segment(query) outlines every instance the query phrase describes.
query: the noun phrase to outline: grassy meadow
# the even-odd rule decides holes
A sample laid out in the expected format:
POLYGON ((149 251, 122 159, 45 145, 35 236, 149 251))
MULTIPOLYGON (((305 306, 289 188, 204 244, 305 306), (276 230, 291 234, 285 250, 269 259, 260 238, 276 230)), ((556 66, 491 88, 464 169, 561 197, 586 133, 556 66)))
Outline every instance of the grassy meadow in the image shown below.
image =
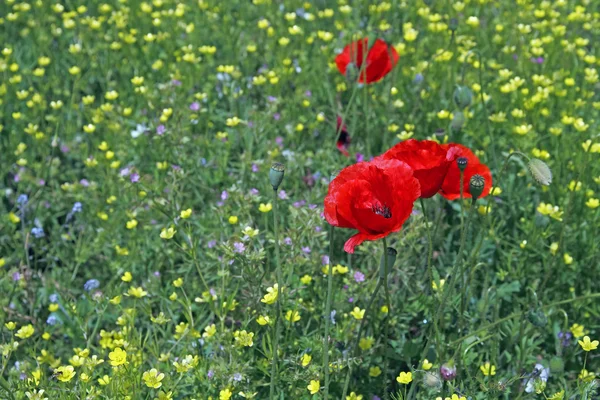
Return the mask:
POLYGON ((593 0, 465 0, 461 1, 269 0, 2 0, 0 14, 0 398, 12 400, 122 399, 163 400, 313 399, 372 400, 599 399, 600 371, 600 132, 600 7, 593 0), (381 161, 390 149, 409 143, 442 151, 444 186, 425 197, 425 182, 415 172, 433 159, 434 150, 411 153, 411 161, 381 161), (459 155, 454 143, 470 148, 469 157, 459 155))

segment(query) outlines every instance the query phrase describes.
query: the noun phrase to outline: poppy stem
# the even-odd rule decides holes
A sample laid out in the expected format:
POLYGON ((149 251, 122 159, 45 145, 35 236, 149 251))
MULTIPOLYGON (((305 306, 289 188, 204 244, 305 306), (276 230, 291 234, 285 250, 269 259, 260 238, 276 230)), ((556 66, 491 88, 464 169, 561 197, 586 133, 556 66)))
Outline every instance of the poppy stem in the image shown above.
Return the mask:
POLYGON ((279 236, 278 201, 277 190, 274 189, 273 194, 274 204, 273 208, 274 222, 275 250, 276 260, 277 297, 276 308, 275 333, 273 341, 273 346, 272 361, 270 383, 270 392, 269 399, 272 400, 275 398, 275 388, 278 375, 278 344, 281 328, 281 322, 280 324, 281 314, 282 290, 283 278, 280 259, 279 236))
MULTIPOLYGON (((365 310, 365 313, 359 327, 359 330, 355 342, 352 353, 352 357, 357 357, 358 353, 359 345, 363 330, 367 320, 367 316, 376 297, 383 284, 383 279, 382 281, 381 276, 378 280, 375 288, 371 295, 369 302, 365 310)), ((343 390, 342 399, 345 399, 348 389, 352 372, 352 362, 349 362, 348 369, 346 376, 343 390)))
POLYGON ((331 313, 333 285, 333 268, 331 267, 333 258, 333 240, 334 226, 330 224, 329 235, 329 262, 327 290, 327 296, 325 310, 325 334, 323 340, 323 370, 325 382, 324 385, 324 399, 328 400, 330 379, 329 362, 329 335, 331 320, 331 313))
POLYGON ((428 245, 427 268, 427 274, 430 281, 430 284, 434 281, 432 265, 432 259, 433 247, 431 230, 429 224, 428 218, 426 213, 425 204, 422 198, 419 198, 422 211, 425 222, 426 232, 428 239, 428 245))
POLYGON ((387 238, 383 237, 383 247, 384 269, 384 285, 385 299, 388 310, 385 320, 384 335, 384 366, 383 370, 384 382, 384 399, 387 400, 389 399, 389 394, 387 389, 388 369, 388 358, 389 336, 389 321, 391 310, 391 305, 389 289, 388 282, 388 278, 390 266, 389 265, 387 253, 387 238))

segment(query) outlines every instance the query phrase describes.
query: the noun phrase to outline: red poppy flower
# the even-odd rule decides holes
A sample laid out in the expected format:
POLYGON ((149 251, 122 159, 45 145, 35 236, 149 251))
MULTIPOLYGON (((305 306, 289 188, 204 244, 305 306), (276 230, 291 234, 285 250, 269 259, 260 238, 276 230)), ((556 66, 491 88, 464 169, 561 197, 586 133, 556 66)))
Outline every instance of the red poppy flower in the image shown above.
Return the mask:
MULTIPOLYGON (((485 182, 482 194, 478 197, 484 197, 489 194, 492 186, 492 176, 488 167, 480 162, 479 158, 468 148, 462 145, 450 143, 442 146, 450 151, 455 148, 458 153, 458 157, 463 157, 467 159, 467 165, 464 171, 463 184, 463 198, 472 198, 469 189, 469 182, 472 176, 477 174, 482 176, 485 182)), ((460 198, 460 171, 456 163, 452 163, 440 190, 440 194, 447 199, 452 200, 460 198)))
POLYGON ((344 48, 343 52, 338 55, 335 60, 339 71, 345 76, 347 68, 350 63, 355 65, 357 70, 361 71, 358 83, 372 83, 380 80, 391 71, 398 62, 399 56, 394 47, 389 45, 383 39, 377 39, 369 50, 368 48, 368 38, 363 38, 348 45, 344 48), (368 50, 365 58, 364 51, 368 50), (363 60, 366 64, 363 69, 363 60))
POLYGON ((414 139, 410 139, 399 143, 380 156, 385 159, 394 159, 405 162, 413 169, 415 178, 419 179, 421 190, 421 198, 429 198, 435 195, 441 188, 445 177, 450 167, 458 156, 459 150, 454 148, 448 149, 433 141, 425 140, 419 141, 414 139))
POLYGON ((414 202, 420 195, 419 181, 414 177, 411 168, 405 163, 395 160, 376 159, 370 162, 363 162, 352 165, 342 170, 334 180, 330 183, 328 193, 324 201, 324 212, 326 219, 333 226, 356 229, 360 232, 353 236, 345 243, 344 250, 349 253, 353 253, 355 246, 359 245, 366 240, 377 240, 401 229, 402 225, 411 214, 414 202))
POLYGON ((339 134, 336 146, 341 153, 347 157, 349 157, 348 147, 349 147, 351 140, 349 133, 347 132, 347 128, 345 124, 343 124, 341 116, 337 116, 337 121, 336 132, 339 132, 339 134))

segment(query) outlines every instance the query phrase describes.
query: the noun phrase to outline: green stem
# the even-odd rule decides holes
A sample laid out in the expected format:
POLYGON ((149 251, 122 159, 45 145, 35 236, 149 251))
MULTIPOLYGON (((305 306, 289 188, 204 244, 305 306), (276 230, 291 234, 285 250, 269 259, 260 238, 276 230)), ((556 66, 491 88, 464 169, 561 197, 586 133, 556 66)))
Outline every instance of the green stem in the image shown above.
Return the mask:
POLYGON ((332 266, 333 254, 333 236, 334 228, 331 224, 329 232, 329 268, 328 272, 327 295, 325 310, 325 334, 323 340, 323 371, 325 379, 324 394, 324 399, 328 400, 330 379, 329 362, 329 335, 331 319, 332 294, 333 288, 333 270, 332 266))
POLYGON ((428 238, 428 243, 427 266, 427 275, 430 281, 427 285, 431 285, 434 280, 433 274, 432 263, 432 259, 433 247, 431 231, 429 224, 428 218, 426 212, 424 200, 421 198, 419 198, 423 215, 425 222, 426 229, 426 233, 428 238))
MULTIPOLYGON (((383 284, 383 280, 379 278, 370 299, 361 322, 352 353, 353 357, 356 357, 358 354, 359 345, 363 330, 367 320, 367 316, 377 295, 383 284)), ((345 380, 343 391, 342 399, 345 399, 347 392, 352 371, 352 363, 349 363, 348 369, 345 380)))
POLYGON ((387 238, 383 238, 384 275, 384 289, 387 307, 388 307, 387 314, 385 319, 384 338, 384 362, 383 366, 384 388, 384 399, 387 400, 389 399, 389 394, 387 389, 388 369, 389 325, 389 321, 391 313, 391 305, 388 281, 389 269, 387 251, 387 238))
POLYGON ((276 306, 275 335, 274 334, 272 364, 271 369, 270 392, 269 399, 272 400, 275 398, 275 389, 278 372, 277 366, 278 362, 278 343, 281 329, 281 325, 280 321, 281 317, 282 288, 283 280, 283 276, 281 268, 280 256, 279 239, 278 202, 277 192, 276 189, 273 191, 274 205, 273 209, 274 213, 274 228, 275 244, 276 264, 277 290, 278 294, 276 306))

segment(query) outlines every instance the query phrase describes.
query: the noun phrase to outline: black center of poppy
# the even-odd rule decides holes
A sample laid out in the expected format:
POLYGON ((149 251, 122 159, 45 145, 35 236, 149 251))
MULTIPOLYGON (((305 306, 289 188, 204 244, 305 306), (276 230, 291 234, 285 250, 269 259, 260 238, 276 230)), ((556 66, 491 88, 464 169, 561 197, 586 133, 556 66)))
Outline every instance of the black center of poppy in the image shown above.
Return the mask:
POLYGON ((391 218, 392 214, 390 208, 384 205, 373 205, 372 207, 372 211, 376 214, 382 216, 387 219, 391 218))

